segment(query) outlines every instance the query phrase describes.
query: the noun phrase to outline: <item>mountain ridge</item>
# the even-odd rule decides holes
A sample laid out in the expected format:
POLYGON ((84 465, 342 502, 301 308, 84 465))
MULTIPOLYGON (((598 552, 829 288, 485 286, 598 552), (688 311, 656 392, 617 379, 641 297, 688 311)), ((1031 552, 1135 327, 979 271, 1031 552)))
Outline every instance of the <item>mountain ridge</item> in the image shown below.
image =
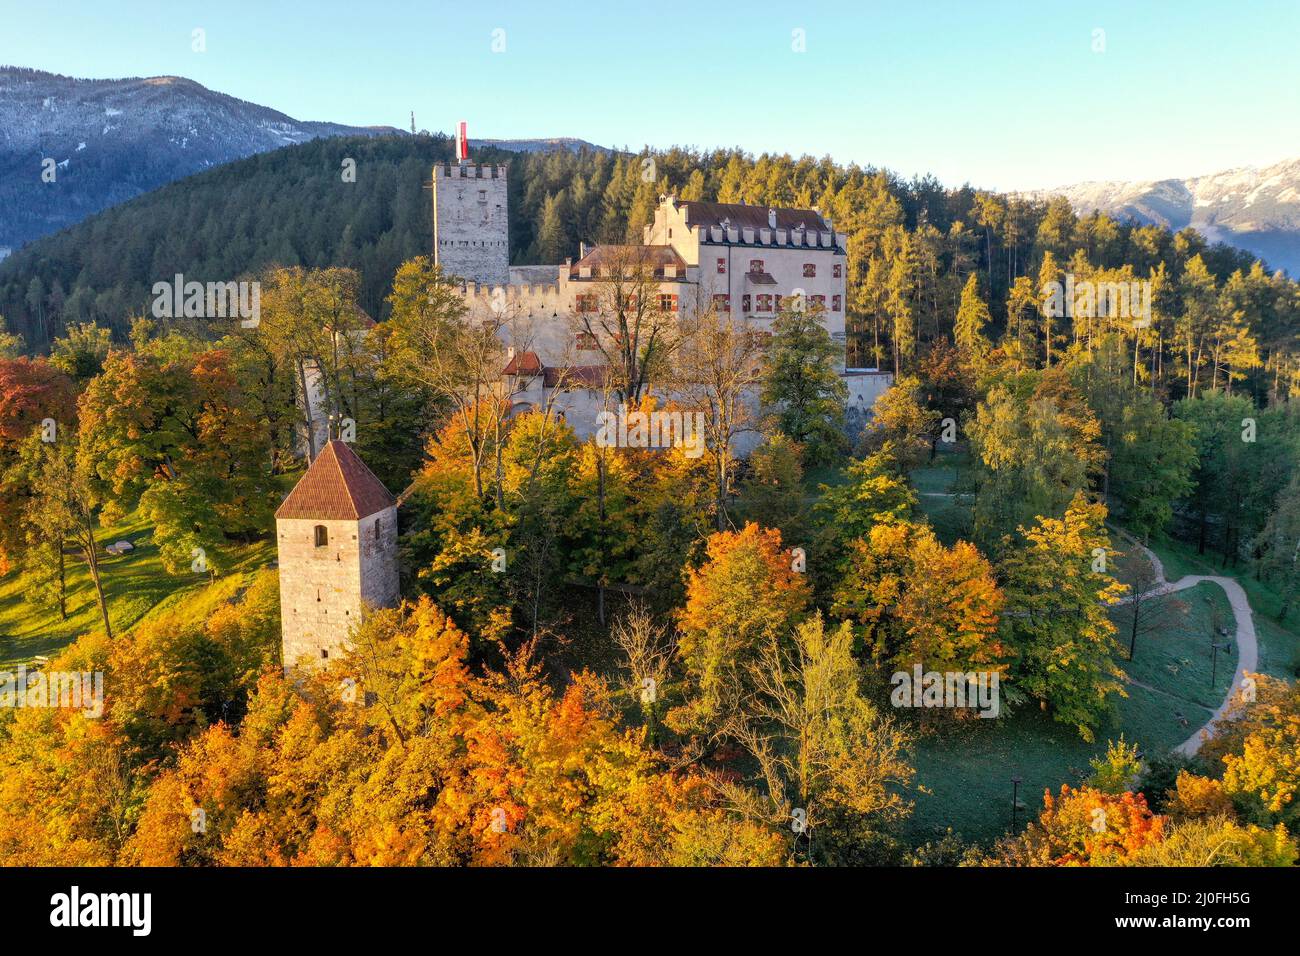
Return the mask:
POLYGON ((1210 241, 1224 241, 1263 258, 1273 269, 1285 269, 1291 276, 1300 275, 1300 156, 1264 166, 1242 166, 1194 177, 1136 181, 1089 181, 1051 189, 1028 191, 1019 194, 1033 200, 1063 195, 1080 215, 1098 210, 1120 218, 1131 217, 1143 223, 1161 225, 1176 230, 1191 227, 1202 233, 1210 241))
POLYGON ((357 127, 323 121, 301 121, 276 110, 215 91, 179 75, 101 79, 75 78, 28 68, 0 65, 0 205, 10 212, 0 222, 0 248, 15 247, 78 222, 98 211, 204 169, 280 147, 331 136, 398 134, 394 127, 357 127))

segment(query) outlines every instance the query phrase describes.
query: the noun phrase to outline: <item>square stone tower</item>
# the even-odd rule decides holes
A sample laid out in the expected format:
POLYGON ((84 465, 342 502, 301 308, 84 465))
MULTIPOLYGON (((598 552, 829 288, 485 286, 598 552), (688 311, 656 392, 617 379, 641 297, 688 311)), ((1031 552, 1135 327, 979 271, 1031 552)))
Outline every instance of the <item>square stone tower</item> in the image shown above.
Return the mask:
POLYGON ((434 259, 447 275, 485 285, 507 285, 509 280, 507 169, 505 165, 479 165, 463 161, 457 163, 439 164, 433 168, 433 217, 434 259))
POLYGON ((283 663, 287 669, 302 663, 318 664, 339 654, 348 644, 352 630, 368 609, 397 606, 399 595, 396 500, 346 443, 331 439, 276 512, 282 627, 283 663))

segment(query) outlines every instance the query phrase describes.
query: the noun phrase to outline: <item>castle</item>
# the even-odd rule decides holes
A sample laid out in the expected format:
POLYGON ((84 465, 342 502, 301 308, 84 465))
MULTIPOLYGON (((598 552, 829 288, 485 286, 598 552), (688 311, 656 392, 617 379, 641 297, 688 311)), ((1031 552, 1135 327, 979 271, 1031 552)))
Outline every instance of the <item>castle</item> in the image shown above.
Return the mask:
MULTIPOLYGON (((458 128, 457 161, 433 169, 433 248, 435 262, 458 283, 469 322, 491 322, 507 351, 498 391, 511 399, 513 412, 548 407, 563 415, 580 440, 591 437, 608 405, 609 369, 600 337, 612 334, 598 319, 610 286, 631 267, 639 276, 636 295, 651 298, 657 317, 669 321, 712 310, 721 316, 739 318, 760 343, 771 336, 772 323, 784 307, 810 308, 820 316, 834 341, 844 343, 847 300, 847 241, 818 210, 693 201, 663 195, 640 245, 581 245, 577 259, 551 266, 509 266, 507 166, 470 163, 464 123, 458 128)), ((325 660, 345 646, 365 609, 395 605, 399 601, 396 500, 343 440, 329 440, 318 385, 306 370, 308 416, 323 448, 276 514, 280 567, 284 665, 325 660)), ((893 376, 873 369, 846 369, 842 353, 835 367, 847 386, 850 418, 863 419, 893 376)), ((757 432, 736 437, 735 452, 746 455, 758 440, 757 432)), ((757 387, 748 389, 744 400, 758 413, 757 387)))
MULTIPOLYGON (((458 281, 470 322, 493 322, 510 356, 501 373, 501 390, 518 410, 548 407, 563 415, 579 439, 590 437, 607 398, 601 392, 609 377, 605 356, 616 348, 602 348, 600 339, 611 335, 609 324, 598 321, 618 272, 634 270, 650 280, 636 283, 636 295, 653 296, 658 314, 681 319, 711 308, 722 316, 740 320, 760 342, 771 338, 772 323, 784 307, 815 309, 835 342, 846 343, 847 237, 816 209, 776 208, 738 203, 703 202, 662 195, 640 245, 580 245, 578 257, 557 265, 513 266, 508 265, 508 168, 470 163, 463 123, 458 136, 457 162, 437 165, 433 174, 434 254, 445 275, 458 281)), ((836 368, 847 387, 850 421, 863 421, 877 397, 892 383, 892 374, 846 367, 842 352, 836 368)), ((745 455, 759 439, 757 434, 737 438, 736 451, 745 455)), ((752 412, 758 413, 757 388, 746 396, 752 412)))

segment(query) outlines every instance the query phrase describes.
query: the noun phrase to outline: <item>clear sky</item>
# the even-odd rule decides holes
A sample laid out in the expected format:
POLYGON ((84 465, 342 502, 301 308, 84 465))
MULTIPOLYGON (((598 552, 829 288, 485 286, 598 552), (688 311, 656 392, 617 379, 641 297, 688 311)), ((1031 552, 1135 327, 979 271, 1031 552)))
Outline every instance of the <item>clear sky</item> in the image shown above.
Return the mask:
POLYGON ((350 0, 58 0, 0 0, 0 62, 84 77, 178 75, 302 119, 407 127, 413 109, 418 127, 450 132, 457 119, 469 120, 471 137, 575 136, 607 146, 723 146, 821 156, 997 189, 1041 188, 1085 180, 1181 177, 1300 156, 1300 3, 1295 0, 1090 0, 912 0, 839 2, 740 0, 616 0, 545 2, 350 0), (192 51, 192 30, 205 30, 206 52, 192 51))

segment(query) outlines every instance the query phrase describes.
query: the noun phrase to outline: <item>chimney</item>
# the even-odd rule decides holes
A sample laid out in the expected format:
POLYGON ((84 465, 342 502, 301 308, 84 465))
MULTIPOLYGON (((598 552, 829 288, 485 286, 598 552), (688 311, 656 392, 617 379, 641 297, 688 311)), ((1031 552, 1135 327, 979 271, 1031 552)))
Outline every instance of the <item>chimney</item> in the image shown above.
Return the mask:
POLYGON ((580 260, 586 257, 589 251, 589 249, 587 245, 584 241, 580 241, 579 254, 579 258, 580 260))
POLYGON ((774 229, 776 228, 777 220, 777 216, 775 208, 769 208, 768 213, 768 220, 769 228, 774 229))

